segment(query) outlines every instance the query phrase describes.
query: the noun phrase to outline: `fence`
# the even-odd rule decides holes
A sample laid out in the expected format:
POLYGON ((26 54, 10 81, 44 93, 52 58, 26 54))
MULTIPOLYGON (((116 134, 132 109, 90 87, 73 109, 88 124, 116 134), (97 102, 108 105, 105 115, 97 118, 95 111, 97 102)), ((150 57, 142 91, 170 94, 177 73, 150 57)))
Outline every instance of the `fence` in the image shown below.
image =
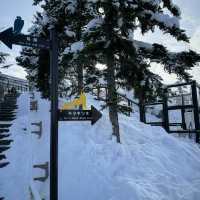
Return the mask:
MULTIPOLYGON (((117 97, 119 101, 119 107, 120 107, 125 110, 126 110, 126 113, 129 117, 132 111, 133 113, 134 107, 135 106, 136 106, 135 108, 139 106, 139 103, 138 103, 133 100, 129 98, 125 95, 121 94, 118 92, 117 93, 117 97)), ((99 85, 99 86, 93 88, 92 90, 92 94, 96 96, 97 98, 97 100, 105 101, 109 100, 107 99, 108 95, 108 91, 107 86, 103 85, 99 85)))
MULTIPOLYGON (((153 125, 154 126, 163 126, 168 133, 194 133, 196 136, 196 142, 199 143, 200 141, 200 86, 195 82, 197 81, 193 81, 189 83, 184 83, 171 85, 167 86, 165 90, 165 94, 162 102, 158 102, 146 104, 144 104, 142 110, 141 115, 143 115, 141 118, 144 123, 153 125), (159 118, 152 119, 148 120, 148 109, 154 107, 154 108, 159 105, 161 106, 160 111, 159 118)), ((153 110, 158 110, 157 108, 153 110)))
MULTIPOLYGON (((193 81, 188 83, 183 83, 170 85, 165 88, 165 93, 162 101, 157 102, 141 104, 134 101, 130 99, 124 95, 117 93, 117 95, 123 105, 127 106, 129 109, 127 114, 130 116, 130 114, 133 110, 134 106, 139 108, 138 110, 140 113, 140 121, 153 126, 162 126, 169 133, 187 133, 189 134, 194 133, 196 142, 200 144, 200 86, 195 82, 197 81, 193 81)), ((105 85, 101 85, 92 89, 92 93, 96 96, 98 100, 107 101, 108 91, 107 87, 105 85)))

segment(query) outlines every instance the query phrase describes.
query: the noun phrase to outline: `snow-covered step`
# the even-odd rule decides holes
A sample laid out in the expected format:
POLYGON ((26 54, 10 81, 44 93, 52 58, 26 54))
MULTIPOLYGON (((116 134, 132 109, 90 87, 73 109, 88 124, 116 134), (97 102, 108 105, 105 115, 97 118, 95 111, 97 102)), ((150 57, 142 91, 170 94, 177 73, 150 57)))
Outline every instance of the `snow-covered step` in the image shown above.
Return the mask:
POLYGON ((10 162, 2 162, 4 163, 0 163, 0 168, 6 167, 9 163, 10 162))
POLYGON ((0 155, 0 160, 6 159, 6 156, 1 154, 0 155))
POLYGON ((0 146, 7 146, 11 144, 12 141, 13 143, 13 140, 7 140, 3 139, 3 141, 1 138, 0 142, 0 146))
POLYGON ((0 129, 0 135, 2 133, 9 132, 9 129, 1 128, 0 129))
POLYGON ((0 126, 3 125, 3 126, 6 125, 10 125, 8 126, 12 125, 11 122, 12 121, 0 121, 0 126))
POLYGON ((16 115, 14 113, 10 112, 0 112, 0 117, 6 116, 5 117, 9 116, 10 117, 14 117, 16 115))
POLYGON ((3 139, 4 139, 10 136, 10 134, 0 134, 0 140, 3 139))
MULTIPOLYGON (((4 134, 8 132, 9 132, 9 128, 11 125, 11 121, 15 119, 16 119, 16 114, 15 110, 16 110, 18 106, 16 104, 16 97, 7 95, 4 99, 4 102, 1 102, 0 105, 0 153, 2 159, 0 159, 1 160, 0 164, 0 168, 6 167, 9 163, 9 162, 5 160, 6 156, 3 154, 1 154, 8 150, 10 147, 11 142, 13 142, 13 140, 7 138, 11 135, 9 134, 4 134)), ((2 198, 0 198, 0 199, 4 199, 2 198)))
POLYGON ((0 145, 0 153, 2 153, 8 150, 9 149, 11 148, 9 147, 4 147, 6 146, 1 147, 0 145))
POLYGON ((43 200, 40 196, 40 195, 37 189, 36 188, 36 187, 33 181, 32 181, 29 188, 30 188, 31 193, 34 199, 35 200, 43 200))
POLYGON ((0 120, 3 121, 12 121, 16 119, 15 117, 0 117, 0 120))
POLYGON ((6 110, 15 109, 17 108, 17 105, 15 104, 11 104, 13 105, 0 105, 0 110, 5 110, 8 109, 6 110))

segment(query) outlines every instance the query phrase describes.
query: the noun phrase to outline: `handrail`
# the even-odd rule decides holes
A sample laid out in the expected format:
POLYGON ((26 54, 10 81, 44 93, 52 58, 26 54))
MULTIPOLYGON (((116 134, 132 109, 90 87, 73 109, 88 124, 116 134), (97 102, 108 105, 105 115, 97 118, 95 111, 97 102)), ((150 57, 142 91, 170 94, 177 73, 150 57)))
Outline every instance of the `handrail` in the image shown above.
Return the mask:
POLYGON ((150 106, 159 105, 163 105, 165 103, 161 101, 162 102, 149 103, 145 103, 144 106, 150 106))
POLYGON ((138 107, 139 105, 139 103, 137 103, 131 99, 128 98, 128 97, 117 92, 117 95, 122 96, 120 97, 124 98, 129 101, 133 104, 137 105, 138 107))
POLYGON ((194 81, 189 81, 191 82, 187 82, 175 84, 167 85, 167 87, 166 88, 179 87, 181 86, 192 85, 194 81))
MULTIPOLYGON (((130 104, 134 104, 138 106, 139 106, 139 103, 138 103, 124 95, 121 94, 117 92, 117 95, 125 99, 130 102, 132 103, 130 104)), ((91 89, 103 89, 101 88, 106 89, 107 89, 107 87, 103 85, 99 85, 101 86, 94 87, 91 89)))

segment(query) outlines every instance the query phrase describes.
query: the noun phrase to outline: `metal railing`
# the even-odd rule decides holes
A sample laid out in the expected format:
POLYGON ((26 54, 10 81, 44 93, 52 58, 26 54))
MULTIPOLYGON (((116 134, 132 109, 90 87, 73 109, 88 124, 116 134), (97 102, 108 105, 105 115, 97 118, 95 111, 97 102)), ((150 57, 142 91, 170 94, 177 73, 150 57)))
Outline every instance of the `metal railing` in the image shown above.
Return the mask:
MULTIPOLYGON (((153 126, 160 126, 164 127, 167 132, 170 133, 190 133, 188 134, 194 133, 196 136, 196 142, 200 144, 200 90, 200 86, 195 82, 197 81, 191 81, 193 82, 177 84, 170 85, 166 87, 165 92, 163 99, 163 102, 158 102, 147 104, 142 105, 140 110, 143 109, 140 112, 141 116, 142 114, 141 121, 147 124, 149 124, 153 126), (156 107, 154 106, 161 104, 162 106, 161 113, 162 111, 162 117, 161 121, 149 121, 149 123, 146 119, 146 111, 148 107, 149 106, 156 107), (178 94, 179 95, 175 94, 170 95, 169 91, 172 89, 180 87, 185 87, 187 86, 188 88, 188 93, 178 94), (181 122, 171 122, 170 113, 171 112, 176 112, 179 111, 181 122), (186 116, 190 111, 190 120, 193 119, 192 124, 195 124, 192 127, 187 124, 186 116)), ((191 125, 191 121, 189 121, 190 123, 191 125)))
MULTIPOLYGON (((133 106, 137 106, 138 108, 139 104, 140 103, 138 103, 133 100, 129 98, 125 95, 121 94, 118 92, 117 93, 117 97, 121 103, 122 102, 126 104, 127 105, 120 105, 120 102, 119 105, 120 106, 124 107, 123 106, 127 108, 127 111, 126 112, 129 117, 132 111, 133 113, 133 106)), ((108 90, 106 86, 104 85, 100 85, 98 86, 93 88, 92 90, 92 94, 96 96, 97 100, 104 101, 108 101, 108 90)))

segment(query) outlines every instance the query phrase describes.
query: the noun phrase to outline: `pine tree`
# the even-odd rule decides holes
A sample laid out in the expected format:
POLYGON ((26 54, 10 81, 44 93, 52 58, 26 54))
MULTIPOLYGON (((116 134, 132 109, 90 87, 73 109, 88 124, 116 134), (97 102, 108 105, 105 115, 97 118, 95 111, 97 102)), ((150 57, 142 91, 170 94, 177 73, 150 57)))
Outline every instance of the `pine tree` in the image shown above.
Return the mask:
MULTIPOLYGON (((42 7, 44 12, 37 14, 35 23, 37 35, 48 37, 48 28, 53 25, 58 31, 60 42, 60 64, 59 68, 61 76, 60 80, 72 77, 71 83, 78 81, 78 92, 91 84, 98 84, 103 79, 107 82, 108 96, 106 103, 109 109, 109 114, 113 129, 113 133, 116 137, 118 142, 120 142, 120 136, 118 118, 119 111, 117 89, 118 86, 130 88, 134 89, 136 95, 142 103, 147 99, 150 100, 158 95, 162 95, 162 78, 150 71, 150 67, 152 62, 160 63, 168 73, 176 73, 178 77, 187 81, 191 78, 188 72, 200 59, 199 55, 192 51, 176 53, 169 52, 166 47, 160 44, 148 44, 134 39, 134 32, 140 28, 142 35, 150 31, 154 32, 156 27, 180 41, 190 42, 184 30, 179 27, 180 12, 178 7, 170 0, 94 0, 63 0, 51 1, 46 0, 42 7), (107 66, 105 70, 99 70, 95 67, 98 62, 107 66), (85 76, 85 84, 89 84, 84 86, 83 76, 85 76)), ((40 0, 34 0, 35 5, 43 1, 40 0)), ((43 70, 41 66, 38 70, 43 70)), ((45 72, 47 76, 49 72, 45 72)), ((38 56, 41 53, 37 52, 38 56)), ((41 61, 44 60, 41 56, 41 61)))
MULTIPOLYGON (((69 42, 67 46, 76 45, 81 45, 82 33, 84 26, 88 23, 91 18, 89 10, 85 7, 86 3, 86 1, 82 0, 78 0, 72 1, 70 0, 65 2, 65 10, 67 17, 68 15, 67 29, 66 31, 71 33, 72 35, 73 33, 73 39, 69 42)), ((74 85, 73 83, 74 89, 74 93, 80 94, 84 89, 84 70, 86 63, 84 59, 80 56, 73 58, 73 55, 70 53, 72 49, 66 48, 66 50, 63 54, 63 59, 62 59, 65 66, 66 70, 68 70, 68 78, 69 80, 71 76, 75 78, 71 81, 75 83, 74 85), (73 81, 76 80, 78 81, 73 81)))
MULTIPOLYGON (((27 73, 27 78, 31 84, 33 86, 42 92, 42 96, 45 98, 49 98, 49 52, 46 50, 41 49, 41 50, 34 48, 28 47, 24 47, 21 52, 21 55, 16 58, 17 63, 25 69, 27 73)), ((45 38, 47 37, 47 31, 41 31, 42 29, 41 24, 39 23, 42 18, 41 14, 37 13, 35 17, 35 24, 30 28, 29 33, 31 35, 37 36, 45 38)))
MULTIPOLYGON (((64 94, 65 93, 72 95, 80 94, 84 87, 83 73, 84 63, 81 57, 74 59, 69 55, 64 54, 64 50, 69 46, 70 46, 77 41, 81 40, 82 29, 87 22, 88 22, 90 18, 90 14, 84 6, 86 1, 80 0, 68 0, 64 1, 60 0, 54 1, 48 1, 46 0, 45 3, 41 4, 43 11, 36 14, 34 24, 29 33, 42 37, 47 38, 49 37, 49 27, 54 26, 57 31, 60 43, 59 44, 59 50, 60 54, 59 61, 59 79, 60 93, 63 94, 63 90, 65 90, 64 94), (66 84, 66 80, 68 80, 66 84)), ((29 48, 38 53, 32 55, 39 57, 38 61, 34 65, 30 65, 31 59, 31 55, 29 51, 29 58, 26 56, 26 49, 25 47, 21 53, 21 56, 17 58, 18 64, 19 64, 28 69, 28 77, 36 82, 36 86, 42 93, 44 97, 49 97, 49 65, 48 61, 49 56, 47 52, 42 50, 39 52, 33 48, 29 48), (30 73, 32 68, 35 72, 34 76, 30 73), (24 55, 25 59, 30 59, 29 63, 24 61, 24 55)), ((42 1, 38 0, 34 0, 34 5, 39 5, 42 1)))
POLYGON ((146 98, 151 98, 153 93, 159 93, 159 88, 161 85, 161 78, 151 72, 149 68, 150 66, 149 62, 156 62, 162 64, 167 72, 176 74, 181 78, 188 80, 190 77, 188 72, 186 71, 192 68, 196 62, 200 60, 200 56, 193 51, 177 53, 171 53, 163 46, 159 44, 148 44, 134 40, 134 31, 140 28, 142 35, 149 31, 154 31, 156 26, 165 33, 168 33, 179 41, 189 42, 189 39, 183 30, 179 27, 180 12, 178 7, 169 0, 164 0, 156 1, 152 0, 148 1, 144 0, 100 0, 92 1, 88 0, 88 4, 92 10, 93 18, 87 27, 88 27, 83 36, 84 46, 81 53, 86 55, 91 62, 105 64, 107 68, 104 75, 107 82, 108 92, 108 102, 110 119, 113 126, 113 134, 117 137, 117 141, 120 142, 119 126, 118 121, 118 103, 116 87, 117 83, 122 83, 125 85, 133 87, 140 100, 142 101, 146 98))

